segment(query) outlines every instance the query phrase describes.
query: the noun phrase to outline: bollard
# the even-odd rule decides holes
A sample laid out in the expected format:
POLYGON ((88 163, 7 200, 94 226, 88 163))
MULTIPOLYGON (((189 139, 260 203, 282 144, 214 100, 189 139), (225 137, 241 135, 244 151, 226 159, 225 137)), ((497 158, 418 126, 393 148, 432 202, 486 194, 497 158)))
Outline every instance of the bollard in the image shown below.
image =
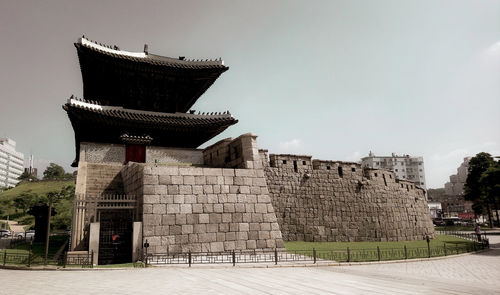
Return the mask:
POLYGON ((7 253, 5 249, 4 252, 5 250, 3 260, 3 265, 5 266, 6 263, 7 253))
POLYGON ((347 249, 347 262, 350 262, 350 250, 348 246, 347 249))
POLYGON ((92 250, 91 253, 91 267, 92 269, 94 265, 93 261, 94 263, 94 250, 92 250))
POLYGON ((191 267, 192 261, 192 254, 190 250, 188 253, 188 261, 189 267, 191 267))
POLYGON ((430 237, 428 236, 426 236, 426 239, 428 251, 428 258, 432 257, 431 256, 430 241, 430 237))
POLYGON ((233 268, 235 265, 236 260, 235 257, 235 250, 232 250, 232 260, 233 268))
POLYGON ((317 249, 313 248, 313 257, 314 265, 316 262, 316 250, 317 249))
POLYGON ((379 246, 377 246, 378 260, 379 261, 381 261, 381 254, 379 246))
POLYGON ((405 244, 404 247, 405 261, 408 257, 407 252, 407 247, 405 244))
POLYGON ((275 260, 275 265, 277 265, 278 261, 278 259, 277 248, 275 248, 274 254, 275 258, 274 256, 275 260))
POLYGON ((143 248, 145 248, 145 268, 149 267, 148 266, 148 253, 149 243, 147 239, 146 238, 146 242, 143 244, 143 248))
POLYGON ((64 254, 63 261, 63 268, 66 268, 68 255, 67 252, 64 254))

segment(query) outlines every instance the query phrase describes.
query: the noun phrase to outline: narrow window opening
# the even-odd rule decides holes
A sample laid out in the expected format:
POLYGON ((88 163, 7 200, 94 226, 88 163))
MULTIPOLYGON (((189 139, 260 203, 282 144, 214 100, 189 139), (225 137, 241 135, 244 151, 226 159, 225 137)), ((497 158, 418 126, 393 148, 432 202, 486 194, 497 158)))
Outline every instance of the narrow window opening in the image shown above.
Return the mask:
POLYGON ((343 171, 342 166, 339 166, 338 169, 338 173, 340 178, 344 177, 343 176, 343 171))
POLYGON ((378 177, 378 174, 376 173, 373 174, 375 175, 373 176, 378 177))
POLYGON ((239 158, 239 155, 238 150, 235 146, 233 150, 234 150, 235 159, 239 158))
POLYGON ((352 172, 356 172, 356 168, 352 167, 354 168, 351 168, 351 170, 352 172))
POLYGON ((385 186, 387 186, 387 182, 386 179, 385 174, 383 174, 383 178, 385 186))
POLYGON ((287 164, 287 161, 285 160, 281 161, 284 163, 282 164, 287 164))
POLYGON ((407 184, 406 187, 407 191, 409 191, 409 186, 407 184))
POLYGON ((294 167, 294 171, 297 172, 298 172, 297 160, 296 162, 294 159, 293 163, 294 167))
POLYGON ((302 161, 302 164, 305 165, 306 165, 306 161, 302 161))
POLYGON ((389 174, 389 178, 392 179, 392 175, 389 174))
POLYGON ((327 170, 331 170, 331 167, 329 166, 326 167, 327 170))

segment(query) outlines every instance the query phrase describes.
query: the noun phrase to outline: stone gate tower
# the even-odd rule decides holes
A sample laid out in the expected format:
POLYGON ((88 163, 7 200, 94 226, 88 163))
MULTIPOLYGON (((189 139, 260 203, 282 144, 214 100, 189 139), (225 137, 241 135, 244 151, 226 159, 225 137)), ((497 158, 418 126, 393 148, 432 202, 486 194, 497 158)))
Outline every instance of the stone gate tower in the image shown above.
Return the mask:
POLYGON ((76 157, 72 166, 78 166, 78 171, 71 243, 71 250, 95 251, 96 261, 101 264, 131 261, 142 246, 144 240, 149 239, 150 251, 175 253, 184 251, 213 252, 236 249, 260 249, 282 247, 281 235, 267 191, 264 175, 258 156, 255 136, 248 134, 230 142, 224 142, 205 150, 195 149, 238 121, 227 111, 222 113, 197 113, 190 108, 227 68, 222 60, 189 60, 183 57, 173 58, 150 54, 145 46, 144 52, 127 52, 115 46, 106 46, 81 37, 76 44, 83 81, 83 99, 71 97, 63 107, 69 117, 75 133, 76 157))

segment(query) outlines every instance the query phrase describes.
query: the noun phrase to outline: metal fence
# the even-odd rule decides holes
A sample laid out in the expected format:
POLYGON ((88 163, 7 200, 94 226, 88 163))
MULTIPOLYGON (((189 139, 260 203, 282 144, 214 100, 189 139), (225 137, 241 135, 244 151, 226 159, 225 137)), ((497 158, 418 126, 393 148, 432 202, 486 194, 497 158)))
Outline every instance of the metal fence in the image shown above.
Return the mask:
POLYGON ((16 250, 11 249, 0 251, 0 264, 4 266, 6 265, 23 266, 31 267, 32 266, 49 265, 66 267, 67 265, 80 266, 83 268, 87 267, 92 268, 93 266, 92 262, 93 260, 93 252, 82 254, 70 254, 66 253, 58 259, 50 258, 46 262, 43 256, 35 254, 30 251, 16 250))
POLYGON ((437 234, 442 235, 447 235, 456 237, 471 241, 482 242, 486 241, 487 242, 489 241, 485 232, 483 232, 480 234, 473 233, 469 232, 457 231, 436 231, 437 234))
POLYGON ((21 250, 17 251, 11 249, 5 250, 0 251, 0 262, 3 266, 7 265, 24 266, 30 267, 36 265, 61 265, 62 261, 58 260, 50 259, 45 260, 43 256, 32 253, 32 251, 25 251, 21 250))
POLYGON ((190 266, 193 264, 230 264, 234 265, 244 263, 275 263, 273 264, 292 262, 309 262, 316 263, 320 261, 343 262, 365 262, 376 261, 399 260, 422 258, 427 258, 452 255, 477 251, 485 249, 489 247, 487 238, 480 241, 472 241, 472 243, 444 243, 438 246, 428 243, 426 247, 410 247, 404 246, 401 248, 383 248, 379 247, 367 249, 351 249, 349 246, 343 249, 321 250, 316 249, 287 251, 278 249, 266 251, 234 251, 214 253, 202 252, 204 253, 179 253, 173 254, 165 253, 146 254, 143 261, 147 264, 186 264, 190 266))
POLYGON ((65 253, 64 258, 63 256, 61 264, 62 262, 63 267, 66 267, 67 265, 80 266, 83 268, 93 268, 94 253, 93 251, 89 251, 86 253, 65 253))

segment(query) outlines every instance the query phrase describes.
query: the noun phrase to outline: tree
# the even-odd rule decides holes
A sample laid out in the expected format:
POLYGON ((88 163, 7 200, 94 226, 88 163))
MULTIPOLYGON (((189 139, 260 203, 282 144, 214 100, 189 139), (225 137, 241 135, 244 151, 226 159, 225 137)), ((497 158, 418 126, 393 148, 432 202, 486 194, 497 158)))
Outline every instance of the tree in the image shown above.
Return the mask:
POLYGON ((14 202, 14 206, 18 209, 22 210, 25 215, 27 209, 30 207, 33 202, 33 196, 29 194, 22 194, 18 196, 13 200, 14 202))
POLYGON ((44 180, 55 180, 65 178, 66 174, 65 170, 60 166, 54 163, 50 163, 50 164, 43 173, 44 176, 43 177, 44 180))
POLYGON ((22 173, 18 178, 18 180, 23 181, 36 181, 38 180, 36 176, 32 175, 26 171, 22 173))
POLYGON ((500 162, 496 162, 483 172, 479 180, 479 183, 482 189, 484 197, 489 204, 493 204, 495 210, 497 223, 500 221, 498 212, 500 200, 500 162))
POLYGON ((493 226, 491 212, 492 205, 496 204, 495 200, 490 197, 489 188, 488 186, 492 184, 488 177, 488 180, 484 179, 481 183, 481 178, 486 171, 491 167, 497 164, 489 153, 482 152, 473 157, 469 162, 468 174, 464 189, 464 196, 466 200, 474 201, 474 211, 478 214, 481 207, 486 207, 486 212, 489 218, 490 226, 493 226))

